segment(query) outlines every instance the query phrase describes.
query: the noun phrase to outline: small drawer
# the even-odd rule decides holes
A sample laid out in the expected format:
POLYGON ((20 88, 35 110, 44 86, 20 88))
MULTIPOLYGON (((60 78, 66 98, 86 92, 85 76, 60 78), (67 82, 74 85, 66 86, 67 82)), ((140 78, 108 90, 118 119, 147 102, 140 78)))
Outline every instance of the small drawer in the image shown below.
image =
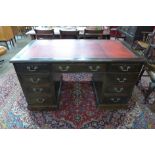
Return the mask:
POLYGON ((127 84, 134 83, 132 84, 136 83, 138 75, 138 73, 126 74, 121 73, 123 74, 115 74, 113 73, 109 74, 111 73, 105 75, 106 79, 105 83, 112 83, 123 84, 127 84))
POLYGON ((108 72, 139 72, 141 69, 142 64, 138 63, 111 63, 113 64, 109 64, 108 68, 108 72))
POLYGON ((28 63, 24 64, 14 64, 15 66, 16 71, 18 72, 22 72, 24 74, 40 73, 50 72, 50 64, 45 64, 31 63, 28 63))
POLYGON ((50 96, 44 95, 32 95, 34 96, 30 95, 32 96, 27 96, 28 104, 44 105, 51 104, 52 104, 52 100, 53 102, 52 97, 53 96, 48 95, 50 96))
POLYGON ((51 94, 51 88, 48 84, 48 86, 42 85, 37 86, 33 85, 31 87, 27 87, 26 90, 28 94, 33 94, 31 93, 36 94, 51 94))
POLYGON ((85 64, 79 63, 81 64, 56 64, 52 65, 52 68, 54 72, 64 72, 62 73, 67 72, 105 72, 105 65, 103 64, 85 64))
POLYGON ((106 85, 105 88, 105 93, 109 93, 122 94, 128 94, 126 95, 131 94, 133 87, 133 85, 106 85))
POLYGON ((21 80, 24 85, 35 85, 42 84, 46 84, 50 82, 50 76, 46 75, 47 76, 44 75, 40 76, 42 75, 36 76, 38 75, 34 75, 32 76, 23 76, 22 75, 21 80))
POLYGON ((104 98, 103 96, 103 100, 102 103, 105 104, 127 104, 129 99, 129 97, 127 96, 105 96, 104 98))

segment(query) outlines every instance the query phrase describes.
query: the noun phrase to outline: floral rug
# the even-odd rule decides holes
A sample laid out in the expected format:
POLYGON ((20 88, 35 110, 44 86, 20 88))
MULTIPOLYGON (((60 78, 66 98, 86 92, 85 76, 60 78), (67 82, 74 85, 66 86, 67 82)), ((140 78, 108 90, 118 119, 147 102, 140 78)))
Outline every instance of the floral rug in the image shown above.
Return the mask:
MULTIPOLYGON (((143 91, 140 90, 147 89, 148 82, 148 78, 143 78, 139 86, 134 88, 132 97, 129 102, 129 108, 125 110, 102 110, 97 108, 95 102, 95 98, 90 81, 91 75, 85 73, 77 74, 69 74, 64 75, 64 83, 62 89, 60 104, 60 109, 56 111, 32 112, 27 109, 27 103, 24 96, 20 85, 14 69, 10 69, 7 73, 0 77, 0 128, 7 128, 12 129, 16 128, 23 129, 21 128, 38 129, 38 128, 45 129, 55 128, 62 129, 69 129, 73 128, 80 129, 85 129, 89 128, 94 129, 132 129, 141 128, 139 129, 155 128, 155 113, 153 113, 147 108, 147 104, 151 104, 150 102, 144 103, 143 91)), ((152 93, 149 100, 152 101, 155 97, 155 93, 152 93)))

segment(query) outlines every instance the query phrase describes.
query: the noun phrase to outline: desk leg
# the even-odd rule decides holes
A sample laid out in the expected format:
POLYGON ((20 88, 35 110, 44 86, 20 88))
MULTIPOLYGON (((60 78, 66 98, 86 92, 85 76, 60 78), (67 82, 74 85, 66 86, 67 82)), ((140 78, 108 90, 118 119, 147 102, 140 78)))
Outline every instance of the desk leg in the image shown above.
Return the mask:
POLYGON ((97 106, 101 104, 102 102, 103 88, 104 90, 103 84, 104 78, 104 74, 99 75, 101 74, 94 74, 92 78, 92 84, 94 92, 96 98, 96 102, 97 106))
POLYGON ((52 106, 52 109, 55 110, 59 109, 60 98, 62 85, 63 81, 62 80, 62 75, 61 78, 59 81, 54 81, 53 79, 52 84, 52 89, 53 99, 52 104, 53 102, 52 106))
POLYGON ((14 40, 16 43, 17 39, 16 41, 16 36, 14 36, 14 40))
POLYGON ((6 46, 9 51, 9 46, 7 41, 5 41, 6 46))
POLYGON ((15 40, 11 39, 11 44, 12 42, 13 48, 15 46, 14 41, 15 40))
POLYGON ((97 87, 98 83, 94 81, 92 81, 92 84, 94 92, 96 99, 96 104, 99 105, 101 101, 100 102, 100 98, 98 92, 98 87, 97 89, 98 85, 97 87))

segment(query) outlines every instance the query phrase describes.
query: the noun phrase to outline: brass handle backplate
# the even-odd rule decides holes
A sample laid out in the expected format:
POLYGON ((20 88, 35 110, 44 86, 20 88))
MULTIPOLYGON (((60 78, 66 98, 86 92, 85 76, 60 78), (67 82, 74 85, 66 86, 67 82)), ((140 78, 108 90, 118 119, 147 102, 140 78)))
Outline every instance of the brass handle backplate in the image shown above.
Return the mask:
POLYGON ((89 66, 89 69, 94 72, 99 70, 100 68, 100 66, 96 65, 98 66, 92 67, 94 66, 89 66))
POLYGON ((39 66, 33 65, 28 66, 26 67, 28 71, 33 72, 37 71, 38 67, 39 66))

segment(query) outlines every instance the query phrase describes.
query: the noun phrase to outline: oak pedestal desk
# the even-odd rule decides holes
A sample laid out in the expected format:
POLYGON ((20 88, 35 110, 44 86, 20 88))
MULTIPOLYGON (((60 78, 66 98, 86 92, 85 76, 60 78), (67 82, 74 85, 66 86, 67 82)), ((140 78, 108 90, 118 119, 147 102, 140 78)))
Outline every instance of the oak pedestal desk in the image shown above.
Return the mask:
POLYGON ((128 102, 131 97, 133 89, 135 85, 140 71, 144 62, 143 58, 136 55, 131 51, 124 46, 120 41, 112 40, 85 40, 59 39, 57 40, 36 40, 31 42, 25 47, 16 55, 9 61, 13 64, 28 104, 28 109, 33 110, 53 110, 59 108, 59 102, 61 90, 62 78, 62 73, 81 72, 88 72, 92 73, 92 84, 93 88, 96 98, 97 107, 101 107, 122 108, 128 106, 128 102))

